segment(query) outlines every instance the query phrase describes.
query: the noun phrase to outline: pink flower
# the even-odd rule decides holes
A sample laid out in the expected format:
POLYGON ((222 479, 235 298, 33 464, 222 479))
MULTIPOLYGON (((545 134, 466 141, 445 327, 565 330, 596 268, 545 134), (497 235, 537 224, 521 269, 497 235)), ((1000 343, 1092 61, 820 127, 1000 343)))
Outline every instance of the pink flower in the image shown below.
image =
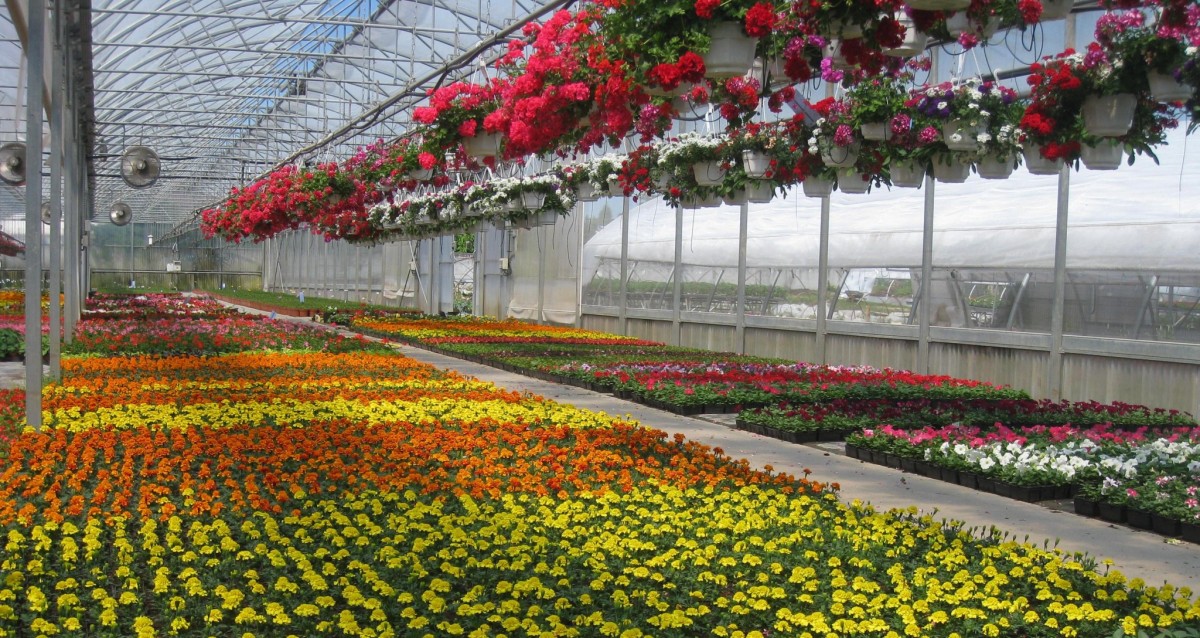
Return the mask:
POLYGON ((836 129, 833 138, 834 143, 838 146, 850 146, 853 142, 853 130, 848 124, 840 124, 836 129))
POLYGON ((935 143, 938 139, 939 133, 935 127, 928 126, 922 129, 918 135, 918 139, 921 144, 930 144, 935 143))

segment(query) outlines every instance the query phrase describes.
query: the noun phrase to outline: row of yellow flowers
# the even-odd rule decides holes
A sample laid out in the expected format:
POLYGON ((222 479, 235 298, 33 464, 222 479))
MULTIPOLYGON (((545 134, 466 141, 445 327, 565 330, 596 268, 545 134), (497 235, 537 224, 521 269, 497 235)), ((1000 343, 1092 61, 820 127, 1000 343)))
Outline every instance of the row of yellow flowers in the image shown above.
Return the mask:
MULTIPOLYGON (((45 389, 48 430, 16 435, 0 475, 0 636, 711 636, 1103 636, 1173 631, 1200 624, 1200 604, 1186 588, 1150 587, 1082 558, 1012 541, 989 531, 947 528, 914 512, 878 513, 857 503, 846 504, 820 483, 753 468, 716 450, 631 423, 433 369, 393 353, 354 351, 335 355, 321 352, 254 352, 202 357, 92 356, 65 360, 63 381, 45 389)), ((198 319, 178 321, 183 337, 198 319)))

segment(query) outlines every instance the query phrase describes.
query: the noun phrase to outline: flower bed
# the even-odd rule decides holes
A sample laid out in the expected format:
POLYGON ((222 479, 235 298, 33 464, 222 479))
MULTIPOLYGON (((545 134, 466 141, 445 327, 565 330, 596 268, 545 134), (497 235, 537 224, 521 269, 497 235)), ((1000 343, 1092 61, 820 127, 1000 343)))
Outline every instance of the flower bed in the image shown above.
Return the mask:
POLYGON ((1195 424, 1191 416, 1181 412, 1120 403, 1077 402, 1006 398, 941 398, 922 398, 910 400, 853 400, 839 399, 818 403, 789 403, 742 411, 738 419, 739 427, 756 425, 769 427, 780 431, 807 435, 814 438, 829 430, 848 432, 887 424, 894 428, 909 429, 954 424, 986 426, 1001 422, 1011 427, 1022 425, 1072 425, 1084 427, 1111 422, 1115 427, 1132 429, 1147 426, 1186 426, 1195 424))
MULTIPOLYGON (((88 357, 64 359, 64 381, 45 390, 52 429, 16 435, 0 483, 1 533, 0 634, 151 635, 467 635, 580 632, 589 635, 751 635, 846 632, 998 634, 1003 630, 1031 635, 1068 627, 1079 636, 1105 636, 1140 623, 1172 628, 1200 619, 1200 604, 1178 589, 1152 588, 1115 572, 1100 573, 1089 559, 940 525, 931 518, 843 504, 822 484, 748 467, 716 450, 627 422, 503 390, 350 341, 340 355, 317 343, 310 351, 222 352, 165 356, 118 354, 99 338, 88 357), (960 573, 979 586, 948 593, 938 584, 960 573), (326 414, 324 404, 336 404, 344 413, 326 414)), ((205 335, 218 320, 180 319, 175 329, 205 335)))
MULTIPOLYGON (((900 467, 986 491, 991 491, 1026 500, 1061 498, 1078 491, 1086 504, 1081 503, 1080 513, 1099 516, 1099 502, 1117 507, 1113 520, 1124 520, 1124 508, 1159 514, 1174 522, 1200 523, 1200 503, 1196 502, 1200 479, 1200 426, 1126 430, 1103 424, 1085 428, 1068 425, 1054 427, 1041 425, 1010 428, 998 424, 987 429, 971 426, 955 425, 908 430, 887 425, 847 437, 847 453, 859 459, 900 467)), ((1168 535, 1179 535, 1182 530, 1174 527, 1168 535)))

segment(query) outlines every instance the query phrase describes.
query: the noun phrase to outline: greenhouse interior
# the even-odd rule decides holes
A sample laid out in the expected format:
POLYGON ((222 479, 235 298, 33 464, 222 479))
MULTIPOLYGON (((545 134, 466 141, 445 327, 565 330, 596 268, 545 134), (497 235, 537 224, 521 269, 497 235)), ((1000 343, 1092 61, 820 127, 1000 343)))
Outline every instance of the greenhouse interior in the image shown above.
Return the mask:
POLYGON ((0 636, 919 636, 1200 637, 1200 162, 1191 148, 1200 115, 1200 3, 1191 0, 184 0, 5 0, 0 19, 0 636))

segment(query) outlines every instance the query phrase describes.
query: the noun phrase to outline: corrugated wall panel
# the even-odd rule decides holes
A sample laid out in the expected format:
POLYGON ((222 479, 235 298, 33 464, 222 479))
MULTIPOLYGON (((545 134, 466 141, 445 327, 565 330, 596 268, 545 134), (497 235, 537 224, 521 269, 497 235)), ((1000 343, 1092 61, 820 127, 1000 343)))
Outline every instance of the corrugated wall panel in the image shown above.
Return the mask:
POLYGON ((816 361, 816 342, 815 333, 799 331, 772 329, 752 328, 748 327, 745 331, 746 353, 751 355, 769 357, 776 357, 801 361, 816 361))

